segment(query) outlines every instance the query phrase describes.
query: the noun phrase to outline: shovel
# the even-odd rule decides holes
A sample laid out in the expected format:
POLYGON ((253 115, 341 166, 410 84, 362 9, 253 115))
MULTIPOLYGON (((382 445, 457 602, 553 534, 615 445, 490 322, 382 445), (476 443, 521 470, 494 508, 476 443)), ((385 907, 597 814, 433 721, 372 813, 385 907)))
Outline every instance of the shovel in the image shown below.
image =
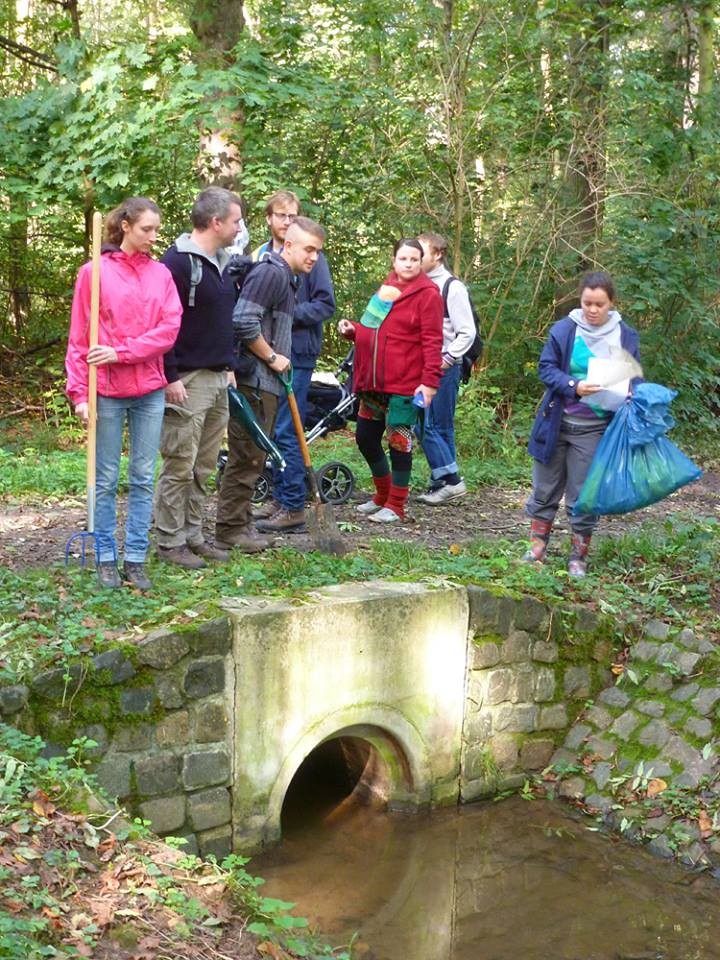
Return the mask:
POLYGON ((313 501, 308 510, 308 528, 315 547, 321 552, 341 557, 347 552, 347 548, 338 530, 331 506, 322 501, 315 474, 313 469, 295 396, 292 387, 292 367, 285 373, 277 374, 286 391, 288 403, 303 461, 313 501))
POLYGON ((228 385, 229 413, 242 427, 258 448, 269 455, 270 459, 276 464, 281 471, 285 470, 286 464, 279 449, 264 431, 256 419, 253 409, 244 395, 233 386, 228 385))
MULTIPOLYGON (((72 548, 77 545, 80 550, 80 566, 85 567, 89 547, 94 551, 96 569, 100 562, 102 539, 112 548, 114 559, 117 563, 117 550, 113 539, 95 532, 96 474, 97 391, 97 365, 91 364, 88 371, 88 417, 86 451, 86 485, 87 517, 86 530, 72 535, 67 542, 65 552, 65 564, 68 564, 72 548)), ((92 228, 92 248, 91 293, 88 342, 88 348, 98 345, 100 290, 100 279, 102 216, 97 210, 93 215, 92 228)))

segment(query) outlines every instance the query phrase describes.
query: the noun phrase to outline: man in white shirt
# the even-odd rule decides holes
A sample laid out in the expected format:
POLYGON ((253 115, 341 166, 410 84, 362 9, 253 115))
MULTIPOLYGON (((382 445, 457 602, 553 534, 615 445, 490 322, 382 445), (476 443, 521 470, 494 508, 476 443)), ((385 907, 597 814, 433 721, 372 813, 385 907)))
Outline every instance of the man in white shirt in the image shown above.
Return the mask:
POLYGON ((468 490, 459 474, 455 448, 454 417, 462 367, 462 358, 475 339, 475 324, 467 287, 444 266, 447 242, 441 235, 428 232, 417 237, 424 251, 422 266, 425 273, 437 286, 443 298, 444 308, 442 362, 443 375, 437 393, 425 414, 421 443, 431 470, 431 483, 428 492, 419 496, 419 500, 430 505, 439 505, 463 496, 468 490))

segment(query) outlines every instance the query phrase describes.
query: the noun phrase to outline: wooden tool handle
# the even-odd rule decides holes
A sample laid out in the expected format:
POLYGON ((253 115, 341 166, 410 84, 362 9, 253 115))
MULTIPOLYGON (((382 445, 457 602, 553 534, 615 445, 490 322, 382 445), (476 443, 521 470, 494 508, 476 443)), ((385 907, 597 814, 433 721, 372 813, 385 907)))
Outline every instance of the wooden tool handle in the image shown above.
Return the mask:
MULTIPOLYGON (((90 364, 88 374, 88 414, 87 437, 87 467, 88 517, 88 532, 94 532, 94 516, 96 473, 96 436, 97 414, 97 365, 90 364)), ((100 285, 102 214, 96 211, 93 216, 92 227, 91 293, 89 327, 89 347, 97 346, 99 331, 100 285)))
POLYGON ((305 437, 301 419, 294 392, 290 391, 287 395, 287 399, 303 460, 304 465, 308 471, 312 469, 311 459, 307 443, 305 437))

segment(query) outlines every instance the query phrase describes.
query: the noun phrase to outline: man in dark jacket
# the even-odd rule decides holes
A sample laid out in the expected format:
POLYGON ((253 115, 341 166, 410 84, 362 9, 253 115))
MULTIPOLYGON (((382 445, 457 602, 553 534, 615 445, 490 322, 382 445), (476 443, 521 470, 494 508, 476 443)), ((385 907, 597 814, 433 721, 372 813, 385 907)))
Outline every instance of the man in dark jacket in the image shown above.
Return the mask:
MULTIPOLYGON (((236 363, 237 387, 251 406, 258 422, 267 434, 272 433, 280 399, 286 392, 276 375, 287 371, 290 364, 292 326, 298 275, 309 274, 318 260, 324 239, 324 230, 311 220, 299 216, 290 224, 280 253, 270 252, 250 270, 245 280, 233 313, 235 336, 241 347, 241 362, 236 363)), ((257 552, 269 546, 269 542, 258 535, 253 528, 250 510, 255 483, 264 467, 265 453, 257 447, 247 432, 231 418, 228 425, 228 458, 218 499, 215 545, 224 551, 236 546, 246 552, 257 552)))
POLYGON ((242 221, 241 198, 225 189, 213 186, 199 193, 191 212, 192 232, 180 235, 161 258, 173 276, 183 308, 180 332, 174 348, 165 355, 165 373, 168 381, 161 447, 163 462, 156 489, 155 514, 158 542, 157 553, 162 560, 191 569, 202 568, 206 559, 227 560, 230 554, 203 540, 202 521, 207 479, 214 470, 228 419, 227 384, 234 383, 232 315, 237 291, 226 267, 230 258, 224 248, 232 243, 242 221))
MULTIPOLYGON (((300 278, 292 327, 292 347, 293 389, 303 421, 306 413, 309 385, 322 347, 323 325, 335 313, 335 302, 332 281, 326 258, 321 252, 313 269, 300 278)), ((305 526, 305 470, 286 398, 281 396, 277 417, 274 438, 286 461, 286 468, 282 472, 276 467, 273 472, 273 495, 269 503, 255 512, 258 529, 268 532, 301 532, 305 526)), ((272 237, 252 253, 256 261, 271 252, 282 251, 289 225, 300 215, 300 201, 294 192, 282 190, 270 197, 266 206, 266 220, 272 237)))

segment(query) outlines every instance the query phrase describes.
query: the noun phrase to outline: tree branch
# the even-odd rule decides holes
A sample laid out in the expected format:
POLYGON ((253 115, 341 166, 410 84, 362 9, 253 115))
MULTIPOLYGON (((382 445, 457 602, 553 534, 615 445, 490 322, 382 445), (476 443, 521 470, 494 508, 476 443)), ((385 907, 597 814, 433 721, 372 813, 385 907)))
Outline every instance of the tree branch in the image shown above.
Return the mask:
POLYGON ((21 60, 37 68, 51 71, 57 73, 57 67, 51 58, 42 53, 17 42, 7 37, 0 36, 0 47, 6 50, 21 60))

